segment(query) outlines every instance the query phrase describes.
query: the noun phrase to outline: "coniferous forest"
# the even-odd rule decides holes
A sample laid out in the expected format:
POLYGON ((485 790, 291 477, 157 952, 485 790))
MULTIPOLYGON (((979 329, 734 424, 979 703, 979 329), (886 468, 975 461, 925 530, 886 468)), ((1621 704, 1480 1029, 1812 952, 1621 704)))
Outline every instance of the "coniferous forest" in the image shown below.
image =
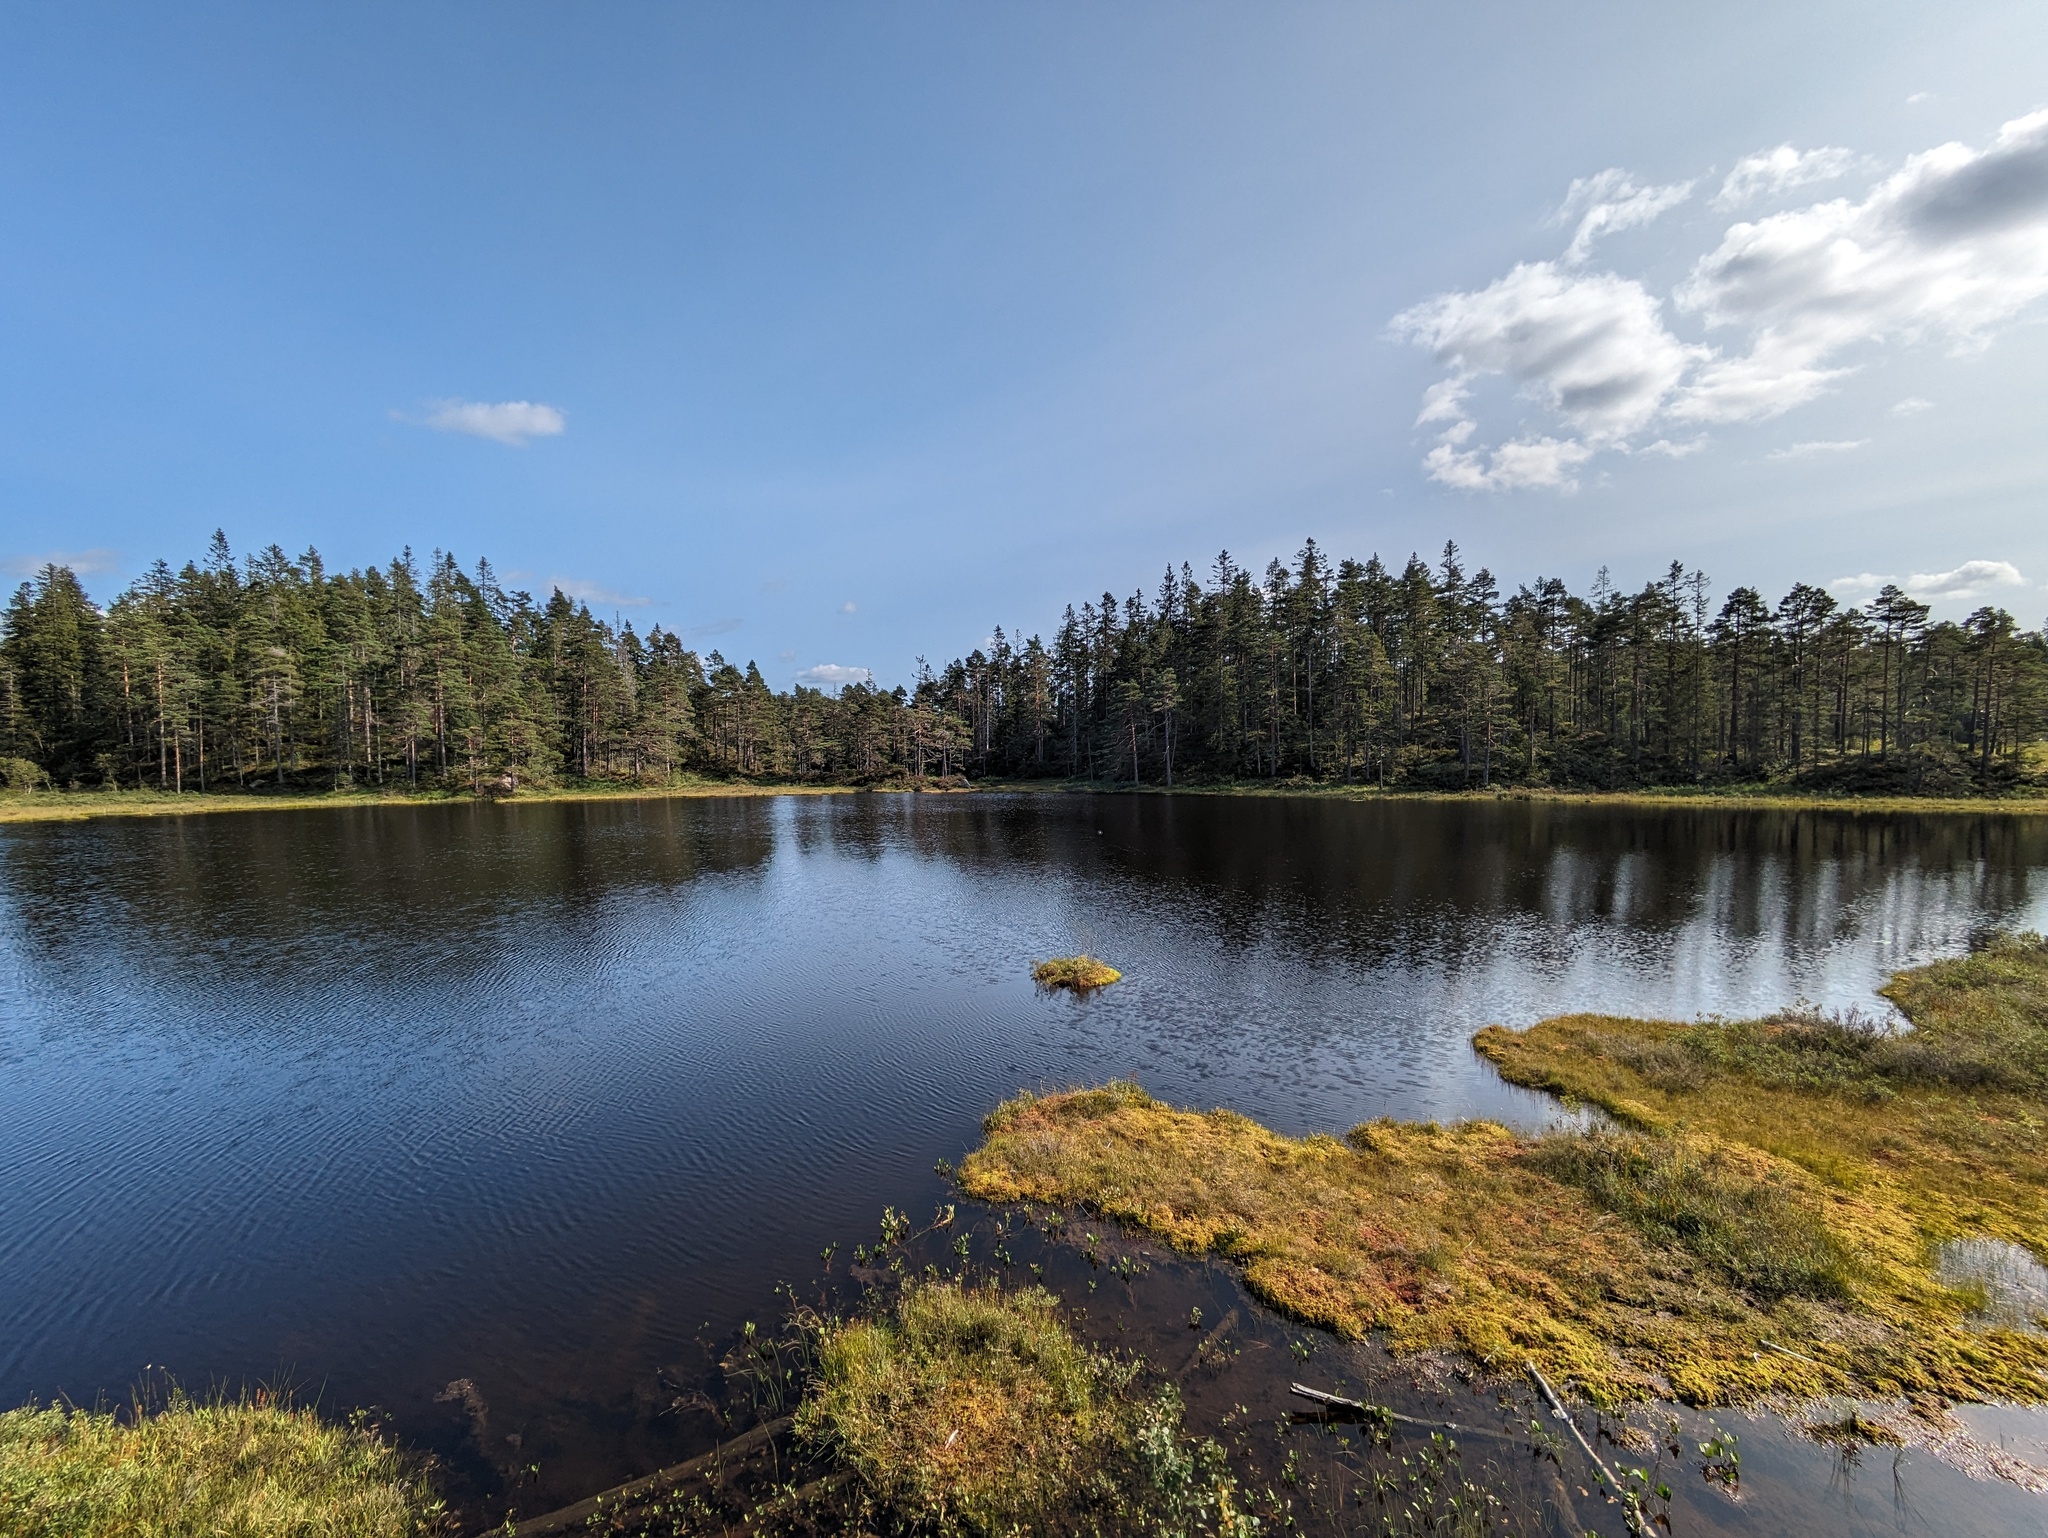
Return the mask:
POLYGON ((1169 568, 1156 591, 1069 605, 1051 638, 1005 636, 936 670, 920 661, 913 687, 773 690, 755 665, 693 651, 675 633, 606 622, 558 591, 540 601, 444 554, 341 574, 274 546, 238 562, 219 533, 203 561, 156 565, 101 611, 68 568, 48 566, 12 596, 0 641, 0 766, 11 784, 165 790, 371 787, 486 791, 576 783, 670 784, 687 775, 869 784, 960 775, 1174 785, 1238 780, 1445 789, 1533 785, 1595 789, 1770 782, 1844 791, 1949 794, 2008 790, 2040 778, 2028 750, 2048 735, 2048 639, 1992 606, 1950 623, 1894 586, 1857 607, 1803 582, 1774 602, 1747 585, 1717 596, 1705 575, 1679 566, 1634 592, 1600 578, 1582 595, 1541 577, 1509 592, 1447 545, 1436 563, 1329 560, 1314 542, 1257 574, 1220 555, 1205 576, 1169 568))

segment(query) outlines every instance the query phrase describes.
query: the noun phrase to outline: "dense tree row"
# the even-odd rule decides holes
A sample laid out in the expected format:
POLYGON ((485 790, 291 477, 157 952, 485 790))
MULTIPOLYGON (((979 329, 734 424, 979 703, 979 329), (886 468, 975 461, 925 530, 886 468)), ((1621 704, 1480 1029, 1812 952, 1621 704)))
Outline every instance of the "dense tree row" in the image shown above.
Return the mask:
POLYGON ((686 773, 858 781, 964 773, 1158 783, 1243 777, 1459 787, 1535 783, 1606 787, 1782 778, 1919 792, 2001 788, 2027 775, 2027 749, 2048 734, 2048 643, 1993 607, 1951 624, 1892 586, 1858 608, 1802 583, 1774 605, 1746 586, 1713 603, 1705 576, 1678 566, 1633 594, 1601 577, 1584 597, 1544 578, 1504 596, 1487 571, 1468 572, 1450 545, 1437 565, 1329 562, 1314 543, 1258 576, 1220 556, 1205 585, 1184 565, 1156 593, 1070 606, 1050 643, 1004 637, 935 673, 920 662, 914 688, 772 691, 754 665, 695 655, 671 632, 608 625, 557 591, 543 604, 443 555, 341 574, 273 547, 238 564, 218 534, 206 560, 175 571, 161 562, 101 612, 67 569, 51 566, 13 595, 0 640, 0 753, 13 779, 195 790, 270 785, 500 786, 582 780, 664 783, 686 773))

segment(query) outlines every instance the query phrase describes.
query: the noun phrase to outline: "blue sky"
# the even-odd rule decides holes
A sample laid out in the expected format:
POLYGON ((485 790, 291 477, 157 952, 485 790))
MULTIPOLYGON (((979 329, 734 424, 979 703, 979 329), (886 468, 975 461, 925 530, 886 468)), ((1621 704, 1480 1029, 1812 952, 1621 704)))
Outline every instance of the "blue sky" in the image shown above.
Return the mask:
POLYGON ((1775 595, 1795 581, 1900 579, 1952 614, 1997 601, 2034 626, 2048 611, 2048 118, 2048 6, 1788 4, 1757 5, 463 5, 14 7, 0 56, 0 558, 15 574, 50 554, 75 555, 104 599, 155 557, 197 555, 217 525, 241 551, 273 540, 347 566, 439 547, 759 663, 778 685, 809 669, 868 668, 889 683, 1007 629, 1049 629, 1067 600, 1155 584, 1166 561, 1289 557, 1308 534, 1336 553, 1404 558, 1453 538, 1510 585, 1539 574, 1640 584, 1674 558, 1775 595))

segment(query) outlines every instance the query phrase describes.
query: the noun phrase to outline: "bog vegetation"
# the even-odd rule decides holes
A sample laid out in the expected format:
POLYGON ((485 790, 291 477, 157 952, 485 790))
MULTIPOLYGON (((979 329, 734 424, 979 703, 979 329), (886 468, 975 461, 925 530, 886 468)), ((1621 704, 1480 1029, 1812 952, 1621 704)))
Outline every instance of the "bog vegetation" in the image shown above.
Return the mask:
POLYGON ((263 1397, 201 1402, 175 1394, 163 1405, 121 1417, 99 1410, 32 1406, 0 1413, 0 1531, 29 1538, 297 1538, 419 1538, 442 1530, 443 1508, 416 1464, 364 1423, 324 1423, 310 1409, 278 1404, 263 1397))
POLYGON ((689 773, 842 783, 967 774, 1157 784, 1254 779, 1448 788, 1517 784, 1603 788, 1776 780, 1835 790, 1944 794, 2003 790, 2037 778, 2028 751, 2048 733, 2048 642, 1993 606, 1948 623, 1893 586, 1858 608, 1802 583, 1774 604, 1744 585, 1716 599, 1704 574, 1677 566, 1633 593, 1601 579, 1583 596, 1541 577, 1509 593, 1446 546, 1439 563, 1329 560, 1314 543, 1258 575, 1220 555, 1206 581, 1169 569, 1157 592, 1070 605, 1049 640, 1006 635, 935 672, 921 664, 912 688, 773 689, 756 666, 692 650, 674 632, 609 623, 558 590, 541 597, 504 587, 486 562, 466 571, 447 553, 342 573, 274 546, 239 562, 218 534, 203 560, 155 566, 101 611, 67 568, 52 565, 14 594, 0 639, 0 777, 14 788, 113 785, 174 791, 261 787, 509 788, 572 781, 663 785, 689 773))
POLYGON ((1085 994, 1119 981, 1123 975, 1119 970, 1096 958, 1084 954, 1078 956, 1054 958, 1038 963, 1033 970, 1033 979, 1041 988, 1065 990, 1080 994, 1085 994))
POLYGON ((1969 956, 1900 973, 1886 989, 1915 1029, 1793 1013, 1753 1022, 1690 1024, 1568 1015, 1519 1032, 1489 1026, 1475 1044, 1511 1080, 1604 1109, 1609 1125, 1526 1137, 1485 1121, 1446 1127, 1376 1121, 1337 1137, 1284 1138, 1228 1111, 1197 1113, 1162 1105, 1131 1084, 1009 1101, 988 1118, 984 1142, 960 1170, 965 1190, 988 1201, 1073 1203, 1141 1226, 1186 1250, 1234 1258, 1254 1292, 1295 1315, 1352 1337, 1380 1329, 1396 1349, 1449 1348, 1503 1372, 1528 1362, 1608 1403, 1656 1396, 1715 1404, 1776 1394, 2048 1399, 2048 1333, 1937 1274, 1944 1244, 1987 1241, 2048 1258, 2048 945, 2030 936, 1995 940, 1969 956))

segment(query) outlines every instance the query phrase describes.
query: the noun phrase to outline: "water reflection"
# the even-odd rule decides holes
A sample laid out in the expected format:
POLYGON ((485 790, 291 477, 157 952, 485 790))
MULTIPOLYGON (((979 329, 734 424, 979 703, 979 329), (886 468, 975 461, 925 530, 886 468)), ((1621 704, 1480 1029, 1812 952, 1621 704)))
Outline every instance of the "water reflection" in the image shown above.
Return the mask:
POLYGON ((933 1164, 973 1144, 980 1113, 1014 1088, 1132 1074, 1169 1099, 1230 1105, 1286 1129, 1340 1128, 1374 1115, 1546 1117, 1550 1103, 1497 1082, 1466 1046, 1476 1026, 1583 1008, 1654 1014, 1747 1013, 1787 1002, 1862 1005, 1889 970, 1953 948, 1986 923, 2043 924, 2048 825, 2017 817, 1900 818, 1513 803, 1350 805, 1314 800, 862 796, 334 811, 6 828, 0 849, 0 1400, 120 1391, 151 1361, 195 1382, 296 1371, 341 1404, 386 1404, 411 1434, 470 1448, 465 1409, 434 1398, 459 1378, 474 1383, 501 1451, 466 1477, 540 1460, 564 1496, 685 1455, 709 1426, 660 1412, 657 1366, 682 1371, 833 1240, 867 1235, 877 1208, 938 1200, 933 1164), (1028 962, 1079 948, 1110 956, 1129 980, 1084 1004, 1035 993, 1028 962))

